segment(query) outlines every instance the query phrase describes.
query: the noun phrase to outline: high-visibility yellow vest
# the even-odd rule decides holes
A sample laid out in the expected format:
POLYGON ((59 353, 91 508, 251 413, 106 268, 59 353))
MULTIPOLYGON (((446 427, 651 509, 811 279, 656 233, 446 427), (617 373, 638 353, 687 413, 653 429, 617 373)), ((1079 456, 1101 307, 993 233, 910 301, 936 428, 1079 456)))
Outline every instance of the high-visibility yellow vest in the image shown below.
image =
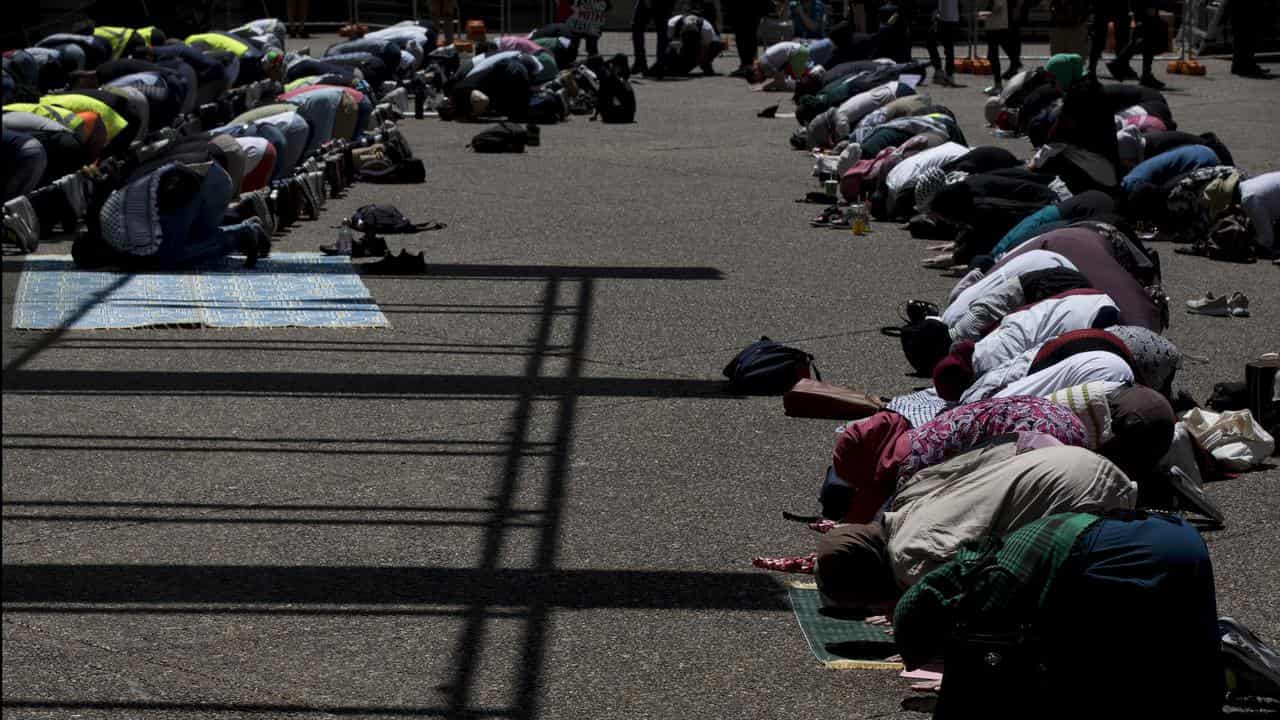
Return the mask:
POLYGON ((242 57, 250 48, 250 46, 231 37, 215 33, 199 33, 187 37, 185 41, 188 45, 198 42, 203 43, 217 50, 232 52, 238 57, 242 57))
POLYGON ((34 114, 56 122, 78 133, 83 123, 82 119, 72 110, 51 105, 32 103, 11 103, 3 106, 3 112, 25 112, 34 114))
POLYGON ((132 42, 136 40, 136 29, 114 26, 99 26, 94 28, 94 36, 106 40, 111 46, 113 59, 121 57, 132 42))
POLYGON ((128 126, 128 121, 108 105, 94 98, 88 96, 75 94, 46 95, 40 99, 41 104, 53 105, 76 112, 89 111, 98 114, 106 131, 108 143, 128 126))

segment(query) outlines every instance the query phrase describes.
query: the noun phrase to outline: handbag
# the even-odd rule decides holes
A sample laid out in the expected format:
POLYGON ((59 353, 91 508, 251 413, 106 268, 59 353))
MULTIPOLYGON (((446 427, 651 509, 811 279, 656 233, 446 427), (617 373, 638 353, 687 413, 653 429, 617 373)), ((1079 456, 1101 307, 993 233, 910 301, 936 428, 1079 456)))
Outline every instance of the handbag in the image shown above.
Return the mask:
POLYGON ((868 417, 884 409, 884 401, 877 397, 858 391, 809 379, 800 379, 795 386, 783 395, 784 413, 789 417, 847 420, 854 420, 868 417))
POLYGON ((967 591, 957 605, 955 613, 957 619, 944 649, 945 673, 934 716, 934 720, 954 720, 972 718, 987 720, 1020 720, 1037 715, 1032 709, 1048 697, 1047 673, 1042 660, 1041 645, 1033 625, 1023 620, 1000 618, 994 624, 984 623, 980 629, 972 623, 976 616, 973 590, 994 574, 1007 572, 996 563, 997 554, 1003 543, 998 537, 983 540, 983 554, 975 560, 961 581, 967 591))

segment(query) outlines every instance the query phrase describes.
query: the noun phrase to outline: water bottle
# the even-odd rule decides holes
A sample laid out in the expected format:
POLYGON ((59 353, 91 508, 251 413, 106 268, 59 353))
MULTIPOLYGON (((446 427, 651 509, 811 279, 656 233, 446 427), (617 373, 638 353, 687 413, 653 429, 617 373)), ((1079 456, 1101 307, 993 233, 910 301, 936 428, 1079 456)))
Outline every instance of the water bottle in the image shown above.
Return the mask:
POLYGON ((353 240, 353 231, 345 220, 340 227, 336 244, 336 250, 338 255, 351 255, 353 240))

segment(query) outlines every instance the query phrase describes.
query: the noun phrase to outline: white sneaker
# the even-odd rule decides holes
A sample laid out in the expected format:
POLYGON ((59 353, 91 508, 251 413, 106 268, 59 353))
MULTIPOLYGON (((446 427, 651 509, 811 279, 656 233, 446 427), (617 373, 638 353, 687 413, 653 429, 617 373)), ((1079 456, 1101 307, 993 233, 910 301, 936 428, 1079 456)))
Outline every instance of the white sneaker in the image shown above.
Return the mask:
POLYGON ((1241 292, 1237 291, 1232 294, 1228 300, 1228 306, 1231 315, 1235 317, 1249 317, 1249 299, 1241 292))
POLYGON ((1224 296, 1215 296, 1211 293, 1207 293, 1203 298, 1185 301, 1188 313, 1206 315, 1218 317, 1227 317, 1232 314, 1230 308, 1228 298, 1224 296))

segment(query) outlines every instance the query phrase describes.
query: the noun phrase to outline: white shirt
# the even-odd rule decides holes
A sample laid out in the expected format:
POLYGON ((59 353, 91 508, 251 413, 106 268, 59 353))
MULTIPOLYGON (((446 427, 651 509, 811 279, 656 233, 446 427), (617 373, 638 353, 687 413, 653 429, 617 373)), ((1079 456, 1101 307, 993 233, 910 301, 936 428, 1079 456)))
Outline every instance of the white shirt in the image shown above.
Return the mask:
POLYGON ((714 27, 707 19, 694 15, 677 15, 672 17, 668 20, 667 27, 668 36, 674 40, 679 33, 680 27, 686 18, 690 18, 700 23, 702 41, 704 46, 714 41, 718 41, 720 38, 714 27))
POLYGON ((921 151, 899 162, 885 178, 886 187, 891 194, 895 194, 913 185, 921 173, 969 153, 972 148, 953 142, 947 142, 940 145, 921 151))
POLYGON ((998 327, 976 344, 973 356, 973 370, 979 376, 1002 365, 1024 352, 1067 332, 1091 328, 1099 313, 1108 308, 1119 313, 1112 299, 1104 294, 1089 294, 1042 300, 1027 309, 1005 315, 998 327))
POLYGON ((1131 369, 1125 361, 1114 353, 1103 351, 1091 351, 1070 356, 1058 363, 1038 371, 1010 384, 994 395, 995 397, 1034 396, 1044 396, 1062 389, 1097 381, 1106 381, 1132 384, 1135 380, 1131 369))
POLYGON ((950 327, 954 325, 967 310, 972 302, 994 291, 1009 278, 1018 277, 1031 271, 1060 267, 1075 270, 1076 268, 1067 258, 1057 253, 1037 249, 1018 254, 1001 263, 981 279, 964 290, 944 309, 941 320, 950 327))
POLYGON ((1242 181, 1239 185, 1241 204, 1253 223, 1255 230, 1255 243, 1263 249, 1271 249, 1275 247, 1275 224, 1280 218, 1280 171, 1275 171, 1242 181))

